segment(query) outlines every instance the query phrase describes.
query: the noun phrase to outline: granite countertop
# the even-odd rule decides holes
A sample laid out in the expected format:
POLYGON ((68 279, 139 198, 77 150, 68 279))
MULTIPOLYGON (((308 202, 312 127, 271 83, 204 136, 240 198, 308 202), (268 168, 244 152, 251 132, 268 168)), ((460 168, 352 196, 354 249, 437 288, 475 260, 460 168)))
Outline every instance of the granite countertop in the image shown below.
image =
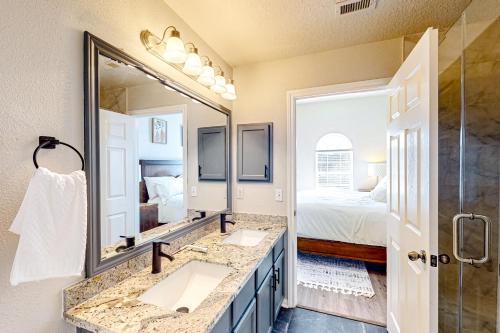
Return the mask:
POLYGON ((240 221, 233 227, 228 224, 228 233, 223 235, 218 231, 213 232, 197 240, 194 245, 208 248, 208 253, 204 254, 187 249, 177 252, 174 261, 162 258, 162 273, 152 275, 150 266, 111 287, 82 303, 68 310, 64 314, 66 321, 77 326, 93 332, 179 332, 200 333, 209 331, 232 302, 239 291, 252 275, 260 263, 272 249, 273 246, 286 229, 286 224, 267 221, 240 221), (136 300, 141 294, 192 260, 196 260, 225 265, 232 268, 231 272, 201 304, 191 313, 179 313, 136 300), (241 229, 264 230, 269 233, 256 247, 245 247, 229 244, 223 244, 222 240, 235 230, 241 229))

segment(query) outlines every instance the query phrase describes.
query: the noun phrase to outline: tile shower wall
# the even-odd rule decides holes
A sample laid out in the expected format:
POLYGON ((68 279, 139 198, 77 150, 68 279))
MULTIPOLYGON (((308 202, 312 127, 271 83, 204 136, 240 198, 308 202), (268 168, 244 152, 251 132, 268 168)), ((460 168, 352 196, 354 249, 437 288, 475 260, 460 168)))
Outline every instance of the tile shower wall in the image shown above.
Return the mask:
MULTIPOLYGON (((465 67, 464 84, 465 82, 466 129, 464 193, 464 212, 472 212, 489 216, 492 223, 491 261, 483 265, 474 266, 466 264, 463 267, 463 282, 462 295, 463 313, 462 332, 496 332, 497 312, 498 244, 499 202, 499 189, 500 97, 500 19, 497 19, 484 31, 464 51, 465 67)), ((445 253, 452 257, 452 217, 459 212, 459 187, 460 131, 461 77, 460 58, 439 75, 439 253, 445 253)), ((460 296, 459 281, 459 264, 453 257, 450 265, 441 265, 439 271, 439 332, 457 332, 460 296)), ((483 224, 468 221, 464 229, 464 256, 482 257, 483 235, 483 224)))

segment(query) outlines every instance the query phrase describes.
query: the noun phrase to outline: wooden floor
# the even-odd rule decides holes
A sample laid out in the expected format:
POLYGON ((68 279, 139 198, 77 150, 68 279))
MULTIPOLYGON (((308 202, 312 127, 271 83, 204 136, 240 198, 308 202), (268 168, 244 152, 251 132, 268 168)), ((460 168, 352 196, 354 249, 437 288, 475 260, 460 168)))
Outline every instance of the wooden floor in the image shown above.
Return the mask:
POLYGON ((298 285, 298 306, 304 308, 348 318, 369 323, 386 326, 386 301, 387 297, 386 284, 386 273, 378 267, 373 266, 367 263, 367 268, 375 294, 372 298, 368 298, 361 296, 346 295, 338 293, 309 288, 298 285))

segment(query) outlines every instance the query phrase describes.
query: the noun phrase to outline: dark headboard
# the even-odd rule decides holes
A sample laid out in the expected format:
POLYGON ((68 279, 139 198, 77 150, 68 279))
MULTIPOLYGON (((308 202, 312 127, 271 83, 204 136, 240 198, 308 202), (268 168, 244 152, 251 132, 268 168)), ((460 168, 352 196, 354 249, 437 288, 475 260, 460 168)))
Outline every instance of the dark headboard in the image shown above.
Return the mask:
POLYGON ((175 177, 179 176, 183 174, 183 160, 139 160, 140 167, 141 173, 141 180, 139 184, 139 195, 140 203, 146 203, 149 198, 145 182, 143 177, 154 177, 171 176, 175 177))

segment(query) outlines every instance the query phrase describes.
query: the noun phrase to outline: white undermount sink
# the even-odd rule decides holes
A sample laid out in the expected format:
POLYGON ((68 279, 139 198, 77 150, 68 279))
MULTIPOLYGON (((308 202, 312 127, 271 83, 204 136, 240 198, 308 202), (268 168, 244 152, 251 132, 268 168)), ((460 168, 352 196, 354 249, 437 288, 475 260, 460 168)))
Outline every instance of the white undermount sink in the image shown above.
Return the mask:
POLYGON ((138 301, 151 304, 174 311, 183 312, 193 312, 203 301, 221 282, 225 278, 231 273, 232 269, 226 266, 217 264, 198 261, 192 261, 177 270, 160 282, 146 291, 145 293, 138 297, 138 301))
POLYGON ((239 229, 223 240, 223 244, 231 244, 243 246, 249 246, 247 247, 255 246, 261 242, 265 238, 268 233, 263 231, 259 231, 246 229, 239 229))

